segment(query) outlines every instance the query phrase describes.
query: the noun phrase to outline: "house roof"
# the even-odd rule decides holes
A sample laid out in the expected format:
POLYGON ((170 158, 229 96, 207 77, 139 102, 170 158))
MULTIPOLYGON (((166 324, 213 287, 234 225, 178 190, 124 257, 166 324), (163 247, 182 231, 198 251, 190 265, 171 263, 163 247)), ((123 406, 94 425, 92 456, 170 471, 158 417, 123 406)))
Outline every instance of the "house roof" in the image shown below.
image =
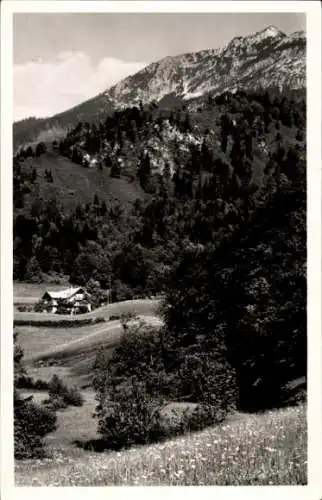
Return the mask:
POLYGON ((48 295, 53 299, 67 299, 80 292, 85 292, 88 296, 89 294, 81 287, 77 287, 75 288, 70 288, 58 291, 46 291, 44 295, 43 296, 44 298, 47 294, 48 295))

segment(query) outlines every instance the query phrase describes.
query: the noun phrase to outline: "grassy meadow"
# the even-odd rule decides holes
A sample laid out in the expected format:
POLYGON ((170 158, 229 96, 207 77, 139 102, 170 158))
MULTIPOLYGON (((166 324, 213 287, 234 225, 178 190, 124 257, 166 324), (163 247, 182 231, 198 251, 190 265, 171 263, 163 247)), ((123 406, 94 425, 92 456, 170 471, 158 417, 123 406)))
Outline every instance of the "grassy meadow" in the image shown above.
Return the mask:
MULTIPOLYGON (((58 411, 58 429, 45 437, 49 458, 15 461, 15 481, 17 486, 95 486, 134 485, 147 486, 176 485, 180 486, 199 485, 298 485, 307 483, 307 437, 306 404, 258 414, 235 413, 220 425, 160 443, 116 452, 112 451, 96 452, 87 450, 76 444, 99 439, 96 420, 93 416, 96 404, 94 392, 90 389, 93 365, 98 348, 103 345, 110 348, 111 355, 123 332, 119 320, 105 323, 79 327, 64 328, 57 326, 47 327, 19 326, 19 341, 24 351, 24 358, 28 374, 34 378, 48 381, 55 373, 69 385, 75 384, 81 387, 85 402, 82 407, 71 407, 58 411)), ((147 321, 155 312, 155 302, 134 301, 130 309, 128 303, 114 304, 113 314, 124 312, 138 311, 147 321)), ((23 391, 25 395, 33 394, 35 401, 39 403, 47 397, 46 391, 23 391)), ((36 295, 37 285, 32 288, 36 295)))
MULTIPOLYGON (((18 327, 20 344, 24 351, 24 361, 29 375, 36 379, 41 379, 48 382, 54 373, 70 384, 74 384, 80 387, 89 387, 92 379, 92 369, 98 349, 103 346, 112 354, 114 349, 119 343, 123 331, 119 321, 111 321, 109 322, 86 326, 65 328, 61 327, 48 327, 22 326, 18 327)), ((143 321, 159 325, 161 321, 155 317, 141 316, 143 321)))
POLYGON ((208 428, 200 432, 145 447, 137 447, 117 452, 90 452, 77 447, 73 442, 97 438, 95 420, 91 417, 95 406, 94 393, 84 391, 86 402, 83 408, 69 408, 58 413, 58 430, 46 438, 52 458, 41 460, 29 460, 16 463, 15 478, 16 486, 101 486, 124 485, 156 486, 223 485, 301 485, 307 483, 307 452, 306 405, 278 410, 255 415, 243 414, 236 414, 219 426, 208 428))
MULTIPOLYGON (((143 198, 145 194, 137 183, 132 183, 124 179, 119 179, 111 177, 108 169, 106 168, 101 171, 98 169, 87 169, 73 162, 68 158, 53 152, 48 151, 47 153, 38 157, 27 158, 24 163, 25 168, 32 166, 36 167, 39 186, 39 195, 45 200, 49 200, 53 198, 60 200, 64 200, 64 205, 66 209, 75 209, 78 203, 83 203, 92 202, 96 192, 100 200, 104 199, 110 201, 116 199, 120 200, 123 206, 127 206, 133 202, 136 198, 143 198), (46 182, 45 170, 51 170, 54 182, 50 183, 46 182)), ((33 194, 25 195, 24 211, 29 208, 33 200, 33 194)))

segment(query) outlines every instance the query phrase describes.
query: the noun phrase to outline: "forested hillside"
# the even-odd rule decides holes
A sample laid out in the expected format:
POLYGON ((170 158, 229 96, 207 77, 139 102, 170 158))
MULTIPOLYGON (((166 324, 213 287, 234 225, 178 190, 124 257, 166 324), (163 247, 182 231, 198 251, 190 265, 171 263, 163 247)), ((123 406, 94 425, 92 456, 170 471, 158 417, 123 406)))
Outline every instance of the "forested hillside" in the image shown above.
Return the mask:
POLYGON ((213 249, 243 225, 257 208, 264 203, 268 193, 273 193, 293 181, 294 172, 305 164, 305 102, 266 93, 251 94, 240 91, 201 101, 197 109, 190 111, 186 107, 169 110, 154 104, 117 111, 99 126, 80 122, 62 141, 21 150, 14 159, 14 279, 34 282, 67 274, 73 283, 84 284, 92 276, 103 284, 111 280, 116 298, 129 298, 134 295, 155 294, 164 290, 167 275, 187 249, 213 249))
POLYGON ((215 149, 201 147, 197 163, 192 155, 170 182, 174 191, 170 202, 167 189, 160 200, 153 227, 157 235, 166 234, 164 249, 172 245, 175 253, 164 283, 165 296, 162 310, 165 326, 162 330, 137 331, 125 336, 111 359, 106 359, 103 351, 98 357, 95 368, 94 386, 98 394, 98 428, 108 446, 119 447, 136 443, 141 444, 219 422, 237 408, 244 411, 259 411, 297 402, 305 397, 306 357, 307 334, 306 325, 306 199, 305 120, 304 104, 289 103, 285 98, 273 106, 268 95, 255 96, 238 95, 217 98, 216 107, 220 125, 216 128, 220 145, 215 149), (172 428, 161 427, 163 401, 199 404, 191 414, 187 413, 172 428), (255 155, 259 142, 263 142, 268 151, 255 155), (162 210, 173 206, 174 210, 168 219, 162 210), (174 232, 170 233, 165 221, 173 221, 174 232), (279 109, 278 119, 271 116, 279 109), (261 116, 260 105, 265 111, 261 116))

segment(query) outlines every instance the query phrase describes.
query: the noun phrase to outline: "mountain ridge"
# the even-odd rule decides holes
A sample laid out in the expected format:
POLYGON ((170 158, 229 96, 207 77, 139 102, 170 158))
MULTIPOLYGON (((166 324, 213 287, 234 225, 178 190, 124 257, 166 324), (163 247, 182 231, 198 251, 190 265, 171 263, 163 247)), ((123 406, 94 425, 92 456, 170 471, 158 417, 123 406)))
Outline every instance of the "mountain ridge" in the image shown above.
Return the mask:
POLYGON ((208 49, 166 57, 150 64, 138 72, 124 79, 112 87, 74 107, 48 118, 22 120, 14 123, 14 146, 38 140, 39 134, 48 135, 50 140, 57 135, 57 131, 62 128, 61 133, 81 121, 93 122, 99 121, 113 111, 130 106, 165 100, 170 107, 171 96, 175 98, 175 104, 187 102, 209 93, 216 95, 239 88, 243 89, 276 88, 282 91, 286 89, 295 90, 304 89, 306 85, 305 70, 305 52, 306 44, 305 33, 301 31, 287 35, 274 26, 270 26, 258 32, 244 37, 235 37, 222 48, 208 49))

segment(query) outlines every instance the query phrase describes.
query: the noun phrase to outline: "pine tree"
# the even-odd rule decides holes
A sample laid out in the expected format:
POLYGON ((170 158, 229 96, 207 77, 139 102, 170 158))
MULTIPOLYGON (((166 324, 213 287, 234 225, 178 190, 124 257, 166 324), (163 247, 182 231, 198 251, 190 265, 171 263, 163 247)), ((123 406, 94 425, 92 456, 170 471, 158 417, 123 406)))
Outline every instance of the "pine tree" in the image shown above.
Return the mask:
POLYGON ((102 216, 106 215, 107 211, 107 208, 105 200, 103 200, 101 206, 100 213, 102 216))
POLYGON ((227 149, 228 137, 230 129, 230 124, 228 116, 225 114, 224 113, 221 117, 221 150, 225 153, 227 149))
POLYGON ((146 153, 141 159, 139 164, 138 171, 138 175, 140 183, 143 189, 146 189, 151 176, 151 169, 150 158, 148 153, 146 153))
POLYGON ((35 168, 32 169, 31 178, 31 182, 34 183, 36 181, 37 177, 37 173, 35 168))

